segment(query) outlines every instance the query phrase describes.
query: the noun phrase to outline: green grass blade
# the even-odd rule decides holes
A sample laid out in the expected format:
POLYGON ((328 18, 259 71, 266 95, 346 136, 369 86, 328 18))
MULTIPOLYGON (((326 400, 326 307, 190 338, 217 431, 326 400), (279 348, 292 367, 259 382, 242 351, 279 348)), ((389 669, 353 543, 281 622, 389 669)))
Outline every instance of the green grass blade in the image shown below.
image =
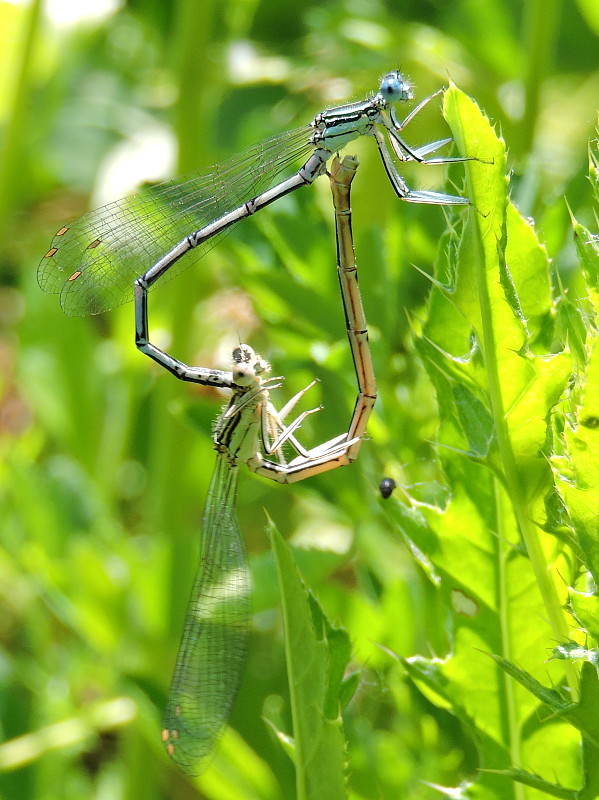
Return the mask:
POLYGON ((15 69, 14 84, 12 89, 10 106, 0 148, 0 232, 3 238, 11 216, 22 200, 21 195, 26 193, 26 187, 22 179, 23 161, 22 151, 27 138, 28 114, 31 92, 34 52, 38 41, 42 4, 42 0, 34 0, 27 11, 22 38, 22 48, 18 55, 18 65, 15 69))

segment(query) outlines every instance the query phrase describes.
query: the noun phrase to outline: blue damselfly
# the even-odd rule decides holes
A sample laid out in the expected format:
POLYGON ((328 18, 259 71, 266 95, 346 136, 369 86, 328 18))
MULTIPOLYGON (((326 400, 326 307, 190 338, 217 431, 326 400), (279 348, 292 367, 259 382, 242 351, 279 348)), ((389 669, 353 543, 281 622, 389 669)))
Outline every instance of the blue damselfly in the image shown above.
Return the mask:
POLYGON ((148 288, 177 274, 215 245, 233 225, 287 194, 311 183, 326 171, 327 164, 332 156, 360 136, 373 136, 388 177, 398 197, 412 203, 451 205, 469 204, 467 198, 435 192, 411 190, 401 176, 395 162, 414 161, 423 164, 438 164, 469 159, 461 158, 426 158, 429 154, 452 141, 448 137, 414 149, 399 134, 410 122, 442 89, 424 99, 401 121, 397 118, 393 104, 413 100, 412 85, 395 70, 384 77, 377 92, 365 100, 327 109, 315 117, 310 124, 266 139, 203 175, 194 175, 145 188, 138 193, 99 208, 62 227, 56 234, 38 269, 39 284, 44 291, 60 294, 62 308, 67 314, 77 316, 103 312, 133 299, 135 279, 148 288), (304 163, 293 175, 272 185, 277 175, 304 158, 304 163))

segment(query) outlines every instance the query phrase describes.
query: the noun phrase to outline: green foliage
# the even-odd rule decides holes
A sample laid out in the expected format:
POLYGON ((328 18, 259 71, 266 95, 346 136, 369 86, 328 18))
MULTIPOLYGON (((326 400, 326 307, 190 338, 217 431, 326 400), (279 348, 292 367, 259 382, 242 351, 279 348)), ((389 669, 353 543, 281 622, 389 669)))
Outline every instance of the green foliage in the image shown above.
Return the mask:
MULTIPOLYGON (((571 623, 564 614, 564 577, 571 587, 571 612, 578 606, 589 624, 584 634, 593 635, 596 594, 583 596, 574 589, 586 575, 594 577, 599 501, 595 479, 597 450, 591 440, 598 384, 595 369, 595 314, 586 320, 587 335, 580 365, 568 353, 566 336, 560 340, 548 280, 548 261, 531 228, 507 200, 504 145, 473 103, 453 87, 445 95, 445 113, 460 150, 481 158, 467 166, 468 193, 475 206, 465 221, 458 221, 443 246, 419 347, 439 399, 439 457, 452 496, 444 508, 416 502, 398 503, 392 514, 403 537, 434 572, 447 606, 452 609, 451 644, 444 658, 403 658, 408 673, 433 702, 452 709, 478 744, 480 776, 470 785, 464 783, 461 797, 518 797, 505 783, 506 776, 537 791, 559 797, 594 797, 598 783, 594 699, 599 684, 593 652, 568 641, 571 623), (540 531, 556 533, 546 508, 551 501, 559 503, 560 525, 568 529, 565 547, 559 534, 557 550, 540 531), (577 775, 578 737, 563 722, 581 731, 583 742, 583 788, 564 789, 582 781, 577 775), (547 673, 571 695, 544 688, 533 673, 547 673), (548 667, 540 655, 552 640, 564 642, 554 650, 555 661, 548 667), (580 686, 573 664, 588 660, 580 686), (539 777, 550 763, 553 781, 539 777), (551 724, 547 720, 536 701, 548 706, 551 724), (547 759, 551 748, 558 745, 555 762, 547 759), (507 681, 502 670, 523 687, 507 681), (529 764, 535 773, 520 768, 529 764)), ((591 295, 596 271, 594 237, 575 225, 575 234, 591 295)))
POLYGON ((292 752, 296 773, 296 788, 298 800, 314 800, 324 796, 333 800, 345 798, 344 773, 344 757, 345 751, 338 698, 342 675, 348 663, 350 653, 349 640, 345 632, 331 628, 316 600, 308 594, 301 581, 290 550, 275 527, 271 525, 270 536, 276 561, 285 629, 287 670, 293 719, 293 743, 292 752))
MULTIPOLYGON (((528 800, 548 796, 587 799, 597 796, 598 496, 599 250, 595 212, 599 189, 594 125, 598 92, 595 3, 582 0, 560 11, 557 2, 418 3, 248 0, 242 2, 129 0, 103 17, 68 27, 50 16, 51 5, 0 3, 0 669, 0 797, 41 800, 118 797, 288 800, 313 780, 324 798, 431 800, 439 796, 528 800), (444 190, 449 178, 475 207, 444 216, 442 209, 400 204, 388 187, 372 142, 359 143, 360 170, 352 194, 356 249, 380 395, 358 463, 289 488, 241 475, 239 514, 253 577, 253 630, 245 678, 227 731, 206 774, 192 780, 177 772, 161 749, 160 722, 196 561, 198 528, 214 460, 209 434, 223 398, 174 381, 134 351, 131 305, 94 318, 68 319, 35 282, 35 267, 57 229, 89 208, 124 195, 132 184, 202 170, 265 137, 306 123, 322 108, 375 90, 379 76, 400 64, 422 98, 451 77, 489 116, 453 86, 445 96, 444 111, 459 151, 480 158, 465 165, 405 169, 409 185, 444 190), (267 543, 265 509, 290 546, 267 543), (387 474, 401 487, 382 501, 376 487, 387 474), (298 758, 300 739, 331 755, 298 758), (312 595, 307 601, 289 552, 312 595), (307 656, 315 674, 301 674, 307 656)), ((273 400, 279 405, 317 376, 306 407, 325 406, 299 432, 307 446, 338 435, 347 423, 356 394, 335 277, 333 216, 326 181, 319 181, 240 226, 192 268, 158 291, 150 300, 153 336, 186 362, 222 368, 239 337, 263 352, 286 382, 273 400)), ((404 131, 415 146, 449 135, 435 103, 404 131)))

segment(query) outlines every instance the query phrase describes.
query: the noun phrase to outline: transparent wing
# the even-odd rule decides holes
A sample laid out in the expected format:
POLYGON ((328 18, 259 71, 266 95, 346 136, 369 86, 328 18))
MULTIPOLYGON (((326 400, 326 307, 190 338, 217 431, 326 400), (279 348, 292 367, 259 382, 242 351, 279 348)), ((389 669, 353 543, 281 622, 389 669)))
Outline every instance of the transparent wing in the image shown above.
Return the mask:
MULTIPOLYGON (((111 203, 86 214, 58 231, 38 268, 38 281, 43 291, 61 294, 61 305, 66 314, 77 316, 100 313, 133 299, 133 282, 183 238, 234 209, 269 187, 278 173, 312 149, 309 139, 312 128, 306 126, 265 140, 211 170, 208 174, 192 176, 145 188, 135 195, 111 203)), ((156 283, 162 283, 179 273, 215 245, 228 230, 211 238, 174 264, 156 283)))
POLYGON ((168 753, 186 773, 196 775, 203 771, 227 722, 239 686, 245 659, 249 612, 250 583, 241 536, 236 519, 235 504, 238 468, 230 466, 225 456, 219 456, 209 491, 203 522, 199 565, 188 607, 181 641, 164 717, 163 740, 168 753))

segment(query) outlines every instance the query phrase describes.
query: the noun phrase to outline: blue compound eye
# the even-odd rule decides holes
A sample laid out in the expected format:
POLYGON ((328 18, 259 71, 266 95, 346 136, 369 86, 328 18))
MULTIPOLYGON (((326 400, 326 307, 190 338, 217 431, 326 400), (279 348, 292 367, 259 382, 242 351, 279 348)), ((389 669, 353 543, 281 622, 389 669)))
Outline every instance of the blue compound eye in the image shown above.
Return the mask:
POLYGON ((413 99, 410 83, 403 78, 399 72, 395 71, 384 76, 380 86, 380 93, 386 101, 392 103, 400 101, 404 101, 413 99))

